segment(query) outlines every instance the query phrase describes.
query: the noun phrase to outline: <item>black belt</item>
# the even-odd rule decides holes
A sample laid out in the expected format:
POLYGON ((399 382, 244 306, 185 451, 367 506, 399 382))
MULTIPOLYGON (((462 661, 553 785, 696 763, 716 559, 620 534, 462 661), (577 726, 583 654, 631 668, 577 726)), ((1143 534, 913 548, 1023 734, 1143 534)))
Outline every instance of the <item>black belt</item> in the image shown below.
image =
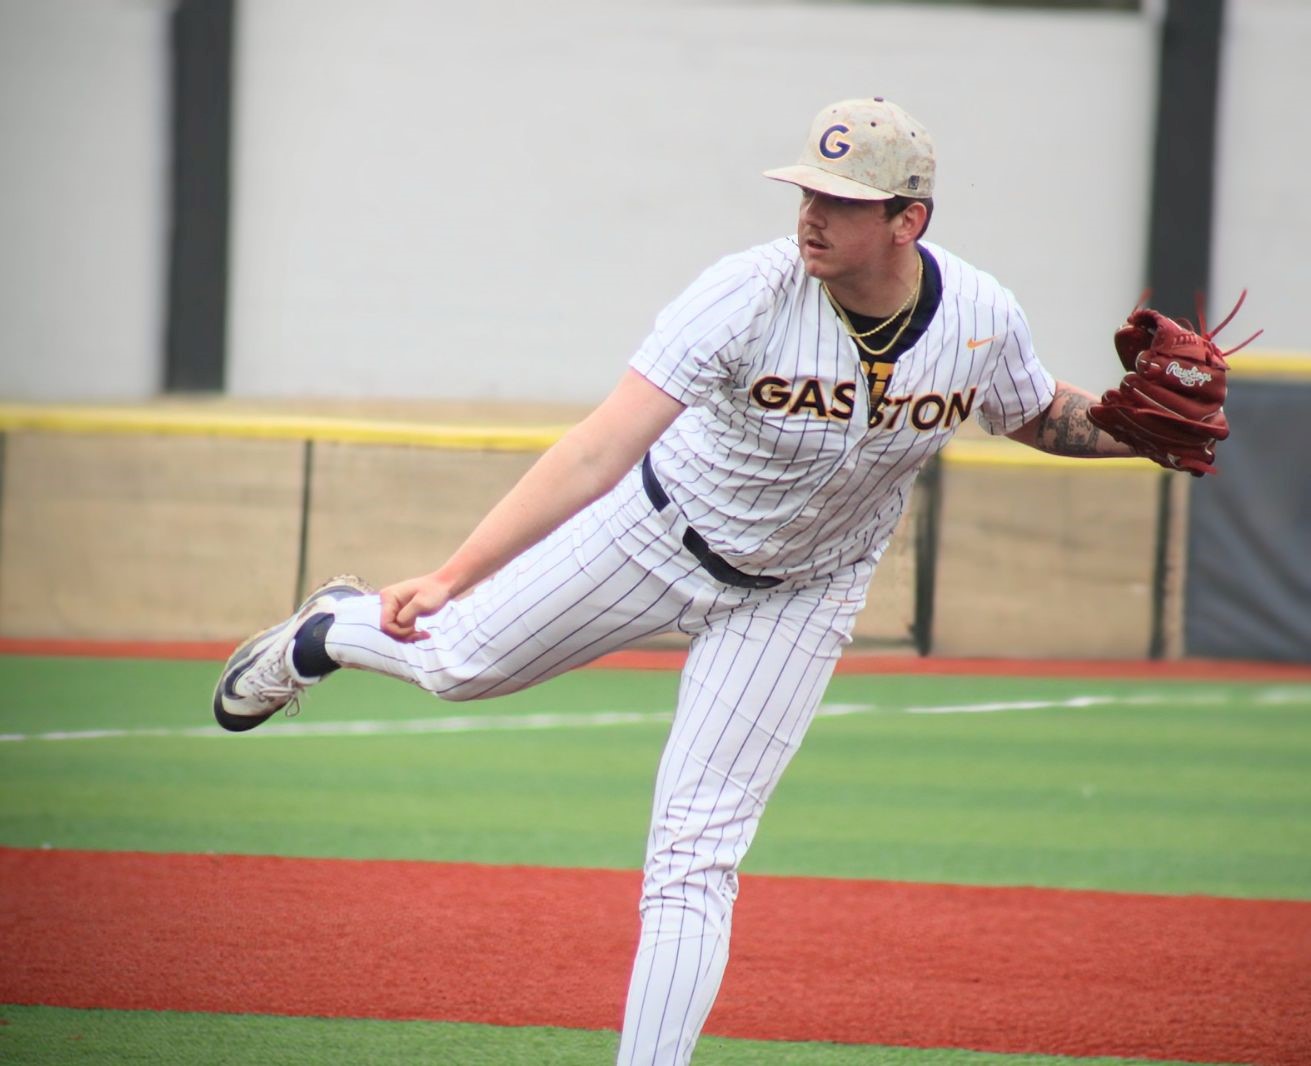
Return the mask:
MULTIPOLYGON (((688 525, 683 535, 682 543, 712 577, 724 584, 751 589, 762 589, 771 588, 781 584, 782 578, 747 574, 738 570, 710 549, 704 538, 688 525)), ((642 479, 645 492, 657 512, 663 511, 671 502, 657 479, 648 453, 642 462, 642 479)))

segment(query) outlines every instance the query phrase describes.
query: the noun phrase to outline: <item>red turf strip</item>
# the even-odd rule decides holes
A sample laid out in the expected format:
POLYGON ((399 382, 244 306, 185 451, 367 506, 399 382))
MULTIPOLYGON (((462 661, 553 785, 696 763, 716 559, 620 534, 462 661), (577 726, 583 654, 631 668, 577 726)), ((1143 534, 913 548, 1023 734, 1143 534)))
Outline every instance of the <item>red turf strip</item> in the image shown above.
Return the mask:
MULTIPOLYGON (((1296 682, 1311 681, 1311 664, 1259 662, 1236 660, 1062 660, 961 659, 875 654, 848 654, 838 662, 838 674, 914 674, 1031 677, 1038 676, 1059 677, 1161 679, 1208 681, 1296 682)), ((237 642, 120 641, 38 638, 0 638, 0 655, 225 661, 237 642)), ((687 653, 674 649, 637 649, 609 654, 590 665, 595 668, 669 670, 682 669, 687 653)))
MULTIPOLYGON (((445 1020, 600 1029, 617 1028, 637 931, 635 873, 405 862, 0 849, 0 1002, 78 1007, 445 1020)), ((706 1032, 727 1036, 1079 1055, 1105 1055, 1294 1066, 1311 1062, 1311 903, 746 876, 735 918, 733 960, 706 1032)))

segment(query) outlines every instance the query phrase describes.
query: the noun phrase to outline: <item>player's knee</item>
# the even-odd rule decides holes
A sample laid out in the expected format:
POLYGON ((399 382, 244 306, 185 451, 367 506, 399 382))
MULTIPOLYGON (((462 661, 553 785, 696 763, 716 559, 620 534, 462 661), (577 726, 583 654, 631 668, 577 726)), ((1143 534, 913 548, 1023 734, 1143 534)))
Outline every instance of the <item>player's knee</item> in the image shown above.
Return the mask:
POLYGON ((515 678, 506 676, 503 672, 490 669, 474 663, 464 663, 457 667, 442 670, 442 684, 434 690, 442 699, 454 702, 469 702, 501 696, 525 687, 524 682, 515 678))
POLYGON ((650 872, 644 880, 640 909, 643 916, 661 914, 672 916, 691 912, 712 920, 723 918, 730 912, 738 893, 738 879, 734 868, 706 866, 697 866, 680 869, 669 869, 654 877, 650 872))

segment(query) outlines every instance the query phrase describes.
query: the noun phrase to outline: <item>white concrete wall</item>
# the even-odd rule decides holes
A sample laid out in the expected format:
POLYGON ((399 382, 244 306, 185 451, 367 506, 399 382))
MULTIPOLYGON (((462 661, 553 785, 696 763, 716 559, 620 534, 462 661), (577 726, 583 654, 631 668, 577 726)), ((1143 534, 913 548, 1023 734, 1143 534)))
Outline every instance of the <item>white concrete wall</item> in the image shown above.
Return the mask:
POLYGON ((0 0, 0 399, 136 399, 154 394, 162 382, 168 177, 167 116, 167 4, 148 0, 0 0))
POLYGON ((1027 307, 1041 351, 1057 374, 1099 389, 1118 377, 1108 337, 1142 290, 1155 56, 1155 24, 1136 14, 1060 14, 896 5, 673 4, 574 0, 549 5, 437 3, 426 0, 260 0, 241 9, 230 389, 246 395, 326 394, 592 401, 608 390, 661 306, 718 256, 792 230, 797 195, 758 172, 794 160, 814 113, 831 99, 880 93, 901 102, 934 132, 940 155, 938 210, 930 235, 1002 278, 1027 307))
MULTIPOLYGON (((593 401, 604 393, 662 305, 716 256, 790 230, 796 196, 757 172, 793 158, 814 110, 837 97, 881 92, 905 104, 934 131, 940 148, 940 201, 931 236, 1000 276, 1025 303, 1043 356, 1058 374, 1095 389, 1116 377, 1107 337, 1142 288, 1159 1, 1144 15, 997 11, 933 6, 649 0, 501 0, 245 0, 239 5, 230 383, 241 396, 402 396, 593 401)), ((162 377, 167 195, 167 0, 0 0, 0 399, 134 399, 154 395, 162 377)), ((1230 0, 1224 57, 1212 311, 1222 312, 1241 287, 1252 291, 1239 328, 1265 326, 1264 347, 1311 350, 1302 303, 1311 212, 1300 178, 1311 169, 1311 124, 1299 110, 1311 93, 1311 4, 1304 0, 1230 0)))
POLYGON ((1229 0, 1223 48, 1211 289, 1208 301, 1212 322, 1225 314, 1245 287, 1250 293, 1238 320, 1217 339, 1234 345, 1260 326, 1266 330, 1254 347, 1288 351, 1311 351, 1311 317, 1307 313, 1308 288, 1311 284, 1311 202, 1307 179, 1311 171, 1311 118, 1307 110, 1311 90, 1311 0, 1229 0))

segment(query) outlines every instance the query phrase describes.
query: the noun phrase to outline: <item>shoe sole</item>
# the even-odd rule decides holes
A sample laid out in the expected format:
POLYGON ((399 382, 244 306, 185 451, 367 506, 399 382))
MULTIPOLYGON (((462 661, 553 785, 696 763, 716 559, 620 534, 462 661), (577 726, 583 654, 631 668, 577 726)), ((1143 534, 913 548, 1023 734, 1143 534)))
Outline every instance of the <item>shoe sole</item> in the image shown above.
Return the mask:
POLYGON ((370 594, 375 591, 369 584, 351 575, 339 575, 319 586, 308 595, 289 619, 260 631, 243 642, 230 656, 217 684, 213 695, 213 711, 215 719, 224 730, 231 732, 242 732, 255 728, 284 708, 280 707, 261 715, 236 715, 226 710, 223 705, 224 694, 249 668, 257 656, 251 653, 252 649, 267 637, 295 620, 316 600, 334 591, 341 590, 346 594, 335 598, 339 600, 352 596, 370 594))

